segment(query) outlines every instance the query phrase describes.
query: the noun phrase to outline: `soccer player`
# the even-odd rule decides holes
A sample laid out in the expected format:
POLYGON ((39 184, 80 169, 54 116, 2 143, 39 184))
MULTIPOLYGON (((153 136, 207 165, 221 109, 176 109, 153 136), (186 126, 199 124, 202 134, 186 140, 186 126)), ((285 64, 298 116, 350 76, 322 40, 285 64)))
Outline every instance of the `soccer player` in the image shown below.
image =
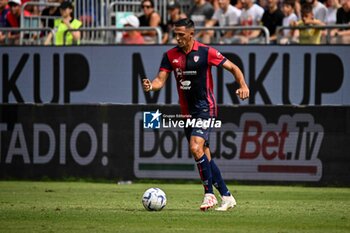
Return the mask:
MULTIPOLYGON (((174 34, 178 45, 165 53, 163 57, 158 75, 151 82, 148 78, 143 80, 143 87, 144 91, 157 91, 161 89, 169 76, 170 72, 174 71, 175 75, 180 103, 181 111, 183 115, 191 115, 192 119, 208 119, 215 118, 217 114, 217 107, 213 92, 213 83, 211 71, 211 66, 220 66, 231 72, 240 86, 240 88, 236 90, 236 94, 243 100, 249 97, 249 90, 245 82, 243 74, 239 68, 213 48, 194 40, 194 22, 190 19, 181 19, 175 23, 174 34)), ((210 128, 185 128, 185 133, 189 143, 190 150, 196 162, 204 188, 204 200, 200 207, 201 210, 206 210, 213 207, 218 203, 213 191, 212 184, 217 188, 220 193, 222 199, 221 206, 215 209, 219 211, 225 211, 236 206, 236 201, 227 188, 219 170, 211 156, 209 148, 209 136, 210 128)))

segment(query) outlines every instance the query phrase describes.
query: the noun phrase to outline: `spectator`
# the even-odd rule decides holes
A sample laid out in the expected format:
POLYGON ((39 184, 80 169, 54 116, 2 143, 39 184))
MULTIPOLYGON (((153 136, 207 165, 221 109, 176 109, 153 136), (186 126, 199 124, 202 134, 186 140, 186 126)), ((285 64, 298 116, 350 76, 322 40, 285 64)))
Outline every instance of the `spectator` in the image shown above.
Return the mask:
MULTIPOLYGON (((282 26, 288 27, 289 26, 294 22, 298 22, 298 18, 294 12, 295 0, 284 0, 282 5, 282 9, 284 16, 282 23, 282 26)), ((290 41, 291 35, 291 31, 288 29, 284 29, 282 33, 283 37, 283 38, 280 43, 283 44, 289 43, 290 41)))
MULTIPOLYGON (((126 31, 123 35, 121 42, 123 44, 144 44, 145 42, 143 37, 139 31, 135 30, 130 30, 132 31, 126 31)), ((134 15, 130 15, 126 17, 121 19, 121 24, 125 27, 130 27, 135 28, 135 29, 139 27, 140 23, 138 17, 137 17, 134 15)))
POLYGON ((325 22, 326 24, 331 25, 336 24, 336 16, 338 8, 342 7, 341 6, 338 0, 326 0, 325 3, 325 5, 327 9, 326 21, 325 22))
POLYGON ((6 14, 7 14, 9 10, 8 1, 6 0, 0 0, 0 27, 5 27, 6 25, 6 14))
POLYGON ((268 0, 267 3, 268 8, 265 11, 262 17, 261 21, 263 25, 264 26, 269 30, 270 38, 270 42, 275 43, 277 38, 276 34, 276 30, 277 26, 282 26, 282 24, 284 16, 283 12, 279 9, 278 4, 278 0, 268 0))
MULTIPOLYGON (((59 7, 53 6, 49 6, 45 8, 44 8, 41 14, 42 18, 41 22, 42 22, 43 27, 55 28, 54 27, 54 22, 55 18, 57 18, 61 16, 60 12, 59 7)), ((63 1, 61 0, 48 0, 48 3, 60 3, 63 1)))
MULTIPOLYGON (((26 5, 25 10, 26 10, 31 13, 31 15, 39 16, 40 15, 40 11, 38 6, 36 5, 32 5, 28 4, 30 5, 26 5)), ((39 2, 39 0, 22 0, 22 5, 23 5, 28 2, 39 2)))
MULTIPOLYGON (((210 27, 212 27, 218 24, 220 26, 234 26, 239 24, 239 18, 241 14, 241 10, 238 9, 230 4, 230 0, 219 0, 219 9, 215 11, 215 12, 212 18, 207 22, 205 26, 210 27)), ((213 37, 215 32, 211 30, 212 31, 208 31, 204 32, 203 41, 203 43, 210 43, 213 37)), ((227 38, 231 38, 233 35, 233 31, 226 31, 221 33, 224 40, 227 38)))
MULTIPOLYGON (((207 0, 194 0, 194 6, 188 11, 187 15, 194 23, 196 28, 197 27, 204 27, 206 24, 212 17, 214 13, 214 9, 212 5, 208 2, 205 1, 207 0)), ((195 39, 199 40, 203 37, 204 33, 204 31, 200 31, 195 35, 195 39)))
MULTIPOLYGON (((342 0, 342 7, 337 10, 337 16, 336 14, 337 19, 336 20, 336 24, 350 24, 350 0, 342 0)), ((342 43, 349 44, 350 42, 350 29, 347 29, 343 30, 338 30, 334 32, 335 37, 339 37, 339 39, 338 43, 342 43)))
POLYGON ((319 20, 323 22, 326 22, 327 10, 327 8, 322 3, 317 0, 306 0, 306 3, 308 3, 312 5, 313 12, 314 18, 319 20))
POLYGON ((349 24, 350 22, 350 0, 342 0, 342 7, 337 10, 336 20, 336 24, 349 24))
MULTIPOLYGON (((143 27, 161 27, 161 19, 160 15, 156 12, 154 8, 154 4, 153 0, 143 0, 141 3, 142 11, 143 9, 143 13, 144 14, 139 17, 140 26, 143 27)), ((155 39, 156 33, 155 31, 142 31, 141 33, 144 37, 146 43, 155 43, 155 39)))
MULTIPOLYGON (((6 16, 9 10, 8 5, 8 1, 6 0, 0 0, 0 28, 5 27, 6 27, 6 16)), ((5 40, 5 35, 1 30, 0 32, 0 44, 3 44, 5 40)))
MULTIPOLYGON (((313 12, 312 5, 305 3, 304 5, 303 3, 301 10, 302 20, 297 22, 292 23, 292 26, 323 26, 326 24, 319 19, 315 19, 314 16, 313 12)), ((299 32, 299 43, 302 44, 320 44, 322 33, 322 29, 309 28, 307 29, 300 29, 299 32)), ((293 30, 293 35, 296 36, 296 34, 297 30, 293 30)))
MULTIPOLYGON (((9 0, 8 3, 10 10, 7 12, 6 17, 6 27, 15 28, 19 28, 21 24, 20 18, 21 20, 21 0, 9 0)), ((9 32, 7 37, 9 41, 10 44, 18 44, 19 40, 20 34, 19 32, 9 32)), ((24 10, 23 14, 25 15, 23 16, 29 16, 31 15, 28 11, 24 10)))
MULTIPOLYGON (((264 13, 264 9, 255 3, 255 0, 243 0, 242 3, 243 3, 243 7, 242 12, 240 18, 240 25, 243 26, 256 26, 260 25, 262 17, 264 13)), ((262 31, 258 30, 242 30, 241 34, 237 36, 236 35, 232 41, 232 43, 241 43, 245 44, 250 43, 257 43, 261 41, 259 37, 262 31)))
MULTIPOLYGON (((66 33, 66 37, 64 38, 65 34, 65 32, 69 29, 78 29, 82 26, 82 22, 76 19, 74 19, 72 15, 73 11, 73 7, 72 3, 68 1, 65 1, 60 4, 59 10, 60 9, 61 18, 55 20, 54 23, 54 30, 56 31, 54 44, 57 45, 64 45, 64 40, 65 38, 65 45, 79 44, 80 43, 81 33, 80 31, 73 31, 66 33)), ((51 32, 46 39, 45 44, 47 45, 51 44, 53 34, 51 32)))
MULTIPOLYGON (((324 5, 326 6, 327 10, 326 21, 324 22, 328 25, 335 25, 336 23, 336 15, 338 8, 342 7, 341 6, 338 0, 325 0, 324 5)), ((329 32, 331 34, 329 35, 334 35, 337 31, 337 29, 330 29, 328 30, 323 32, 323 35, 325 39, 329 32)), ((330 43, 337 43, 338 38, 333 36, 333 37, 328 38, 330 39, 330 43)))
POLYGON ((181 12, 181 7, 178 1, 170 1, 167 7, 169 19, 165 25, 163 31, 164 31, 164 35, 162 41, 163 44, 168 43, 173 43, 171 44, 177 43, 175 37, 174 39, 173 29, 175 22, 181 19, 186 18, 186 16, 185 14, 181 12), (170 32, 172 36, 170 38, 170 32))

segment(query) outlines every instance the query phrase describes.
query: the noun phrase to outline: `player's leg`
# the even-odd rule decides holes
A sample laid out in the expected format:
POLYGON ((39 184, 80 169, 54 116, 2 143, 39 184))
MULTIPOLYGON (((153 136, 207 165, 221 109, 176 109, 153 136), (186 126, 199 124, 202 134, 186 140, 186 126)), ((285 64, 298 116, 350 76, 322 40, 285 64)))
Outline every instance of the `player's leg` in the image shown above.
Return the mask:
POLYGON ((212 181, 212 174, 210 164, 207 156, 204 152, 204 147, 205 139, 201 137, 192 135, 190 138, 190 150, 196 161, 199 174, 203 184, 204 189, 204 193, 205 193, 203 202, 200 207, 201 210, 206 210, 213 207, 217 204, 217 201, 215 196, 213 192, 212 181))
POLYGON ((231 195, 222 177, 220 170, 213 159, 211 159, 211 155, 209 147, 207 147, 205 146, 204 152, 209 158, 209 163, 211 168, 213 185, 216 187, 219 192, 221 196, 229 196, 231 195))
POLYGON ((208 133, 202 130, 189 127, 190 128, 185 128, 185 134, 188 141, 190 150, 196 161, 199 174, 203 184, 204 188, 204 198, 203 202, 200 207, 201 210, 205 210, 214 206, 218 203, 215 196, 213 193, 212 181, 212 177, 211 170, 208 158, 204 153, 204 144, 208 137, 208 133))
MULTIPOLYGON (((220 194, 222 200, 221 205, 220 207, 216 208, 216 210, 221 211, 225 211, 229 209, 234 207, 236 205, 236 201, 229 191, 222 177, 220 170, 213 159, 210 159, 209 159, 209 162, 212 174, 212 181, 214 186, 216 187, 220 194)), ((211 158, 211 155, 209 147, 205 146, 204 152, 210 158, 211 158)))
POLYGON ((203 183, 205 193, 213 193, 212 180, 212 174, 210 166, 209 160, 206 154, 204 154, 204 145, 205 141, 203 138, 196 136, 191 136, 190 141, 190 150, 197 164, 198 169, 201 179, 203 183))

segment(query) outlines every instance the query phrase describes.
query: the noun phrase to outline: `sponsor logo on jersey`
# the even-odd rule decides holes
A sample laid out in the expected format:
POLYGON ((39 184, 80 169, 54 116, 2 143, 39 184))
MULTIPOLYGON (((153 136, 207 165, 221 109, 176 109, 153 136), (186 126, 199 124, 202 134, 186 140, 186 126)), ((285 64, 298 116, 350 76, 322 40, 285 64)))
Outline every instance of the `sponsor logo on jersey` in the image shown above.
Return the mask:
POLYGON ((196 130, 196 132, 200 134, 204 134, 205 133, 201 130, 196 130))
POLYGON ((191 70, 189 71, 183 71, 182 74, 188 76, 193 76, 197 75, 197 71, 193 70, 195 71, 191 70))
POLYGON ((190 90, 191 88, 191 81, 189 80, 181 80, 179 81, 181 85, 180 84, 180 89, 185 90, 190 90))

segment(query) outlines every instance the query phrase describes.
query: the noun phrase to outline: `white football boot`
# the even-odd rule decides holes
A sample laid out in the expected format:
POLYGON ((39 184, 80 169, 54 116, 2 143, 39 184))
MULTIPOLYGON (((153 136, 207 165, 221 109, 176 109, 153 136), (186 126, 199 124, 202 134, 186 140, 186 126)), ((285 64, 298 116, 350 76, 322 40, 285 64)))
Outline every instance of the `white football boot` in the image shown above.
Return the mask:
POLYGON ((206 193, 204 197, 204 199, 200 207, 201 210, 204 211, 208 210, 208 209, 213 207, 218 204, 218 202, 215 195, 210 193, 206 193))
POLYGON ((227 211, 227 210, 236 206, 236 202, 235 198, 231 195, 229 196, 221 196, 222 202, 221 201, 221 206, 216 208, 215 210, 220 211, 227 211))

